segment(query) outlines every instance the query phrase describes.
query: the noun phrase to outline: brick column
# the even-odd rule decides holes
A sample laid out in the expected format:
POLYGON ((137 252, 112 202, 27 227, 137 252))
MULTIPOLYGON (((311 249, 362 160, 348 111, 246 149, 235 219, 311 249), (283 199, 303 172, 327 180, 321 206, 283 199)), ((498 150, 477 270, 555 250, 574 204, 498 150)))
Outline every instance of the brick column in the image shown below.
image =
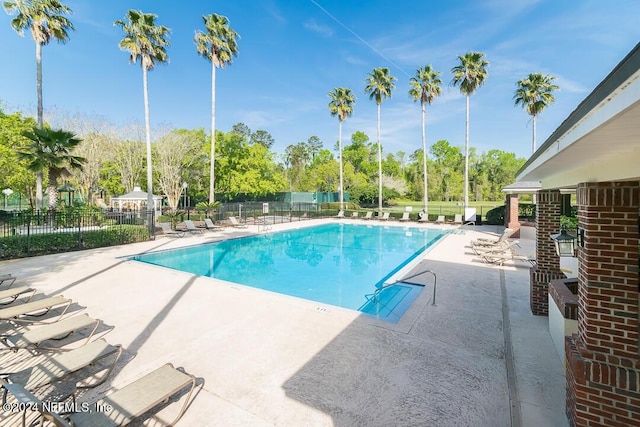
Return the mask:
POLYGON ((530 302, 531 310, 534 315, 548 315, 548 285, 550 281, 567 277, 560 270, 559 258, 556 252, 554 243, 549 235, 558 233, 560 229, 561 201, 561 193, 557 190, 542 190, 538 192, 536 212, 536 266, 530 269, 530 302))
POLYGON ((577 193, 579 225, 585 230, 585 246, 579 250, 579 294, 578 333, 566 338, 567 416, 573 426, 623 426, 640 425, 639 291, 639 245, 638 222, 640 207, 640 182, 614 182, 610 183, 584 183, 579 185, 577 193))
POLYGON ((511 235, 511 238, 520 238, 519 206, 519 199, 518 194, 506 194, 505 221, 505 226, 516 231, 511 235))

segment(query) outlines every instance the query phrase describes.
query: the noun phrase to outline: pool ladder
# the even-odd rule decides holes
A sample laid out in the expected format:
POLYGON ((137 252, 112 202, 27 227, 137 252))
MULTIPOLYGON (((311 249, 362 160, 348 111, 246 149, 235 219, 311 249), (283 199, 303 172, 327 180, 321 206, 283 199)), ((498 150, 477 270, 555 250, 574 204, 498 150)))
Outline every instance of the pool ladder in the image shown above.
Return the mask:
POLYGON ((429 273, 433 275, 434 280, 432 305, 435 306, 436 304, 436 295, 437 281, 437 277, 436 273, 429 269, 426 269, 410 276, 399 279, 391 283, 385 284, 379 288, 375 290, 372 296, 371 300, 376 302, 379 294, 385 289, 394 286, 399 283, 404 283, 407 279, 411 279, 426 273, 429 273))

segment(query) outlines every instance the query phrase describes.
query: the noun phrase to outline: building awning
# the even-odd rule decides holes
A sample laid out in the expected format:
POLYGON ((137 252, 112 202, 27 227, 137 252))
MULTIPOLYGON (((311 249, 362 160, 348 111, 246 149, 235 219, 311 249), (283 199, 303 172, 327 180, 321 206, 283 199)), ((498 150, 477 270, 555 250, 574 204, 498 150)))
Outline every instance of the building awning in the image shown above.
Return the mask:
POLYGON ((504 187, 501 191, 507 194, 532 194, 536 192, 541 189, 541 183, 538 181, 518 181, 514 183, 504 187))
POLYGON ((640 179, 640 101, 640 44, 638 44, 567 118, 527 161, 517 174, 517 181, 540 181, 541 189, 574 188, 581 182, 595 182, 636 180, 640 179))

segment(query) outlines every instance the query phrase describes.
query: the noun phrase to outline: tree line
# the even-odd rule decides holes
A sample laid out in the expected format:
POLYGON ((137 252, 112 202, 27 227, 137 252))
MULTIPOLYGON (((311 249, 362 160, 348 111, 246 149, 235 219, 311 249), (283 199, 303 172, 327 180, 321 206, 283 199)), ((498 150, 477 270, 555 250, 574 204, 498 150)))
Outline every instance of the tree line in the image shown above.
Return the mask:
MULTIPOLYGON (((228 132, 216 131, 216 191, 219 199, 229 201, 244 197, 256 199, 278 192, 290 191, 335 192, 339 189, 340 167, 336 146, 327 147, 316 135, 287 147, 283 155, 273 151, 274 138, 265 130, 253 131, 243 123, 238 123, 228 132)), ((47 188, 55 188, 64 180, 72 186, 83 204, 99 204, 105 201, 100 195, 121 195, 146 184, 146 143, 143 139, 143 130, 127 131, 131 135, 139 134, 139 138, 122 137, 123 132, 98 123, 88 127, 89 118, 67 119, 66 127, 76 130, 79 136, 77 145, 63 157, 67 163, 70 157, 83 159, 83 167, 62 170, 52 165, 45 168, 44 182, 47 188)), ((171 129, 152 144, 153 179, 159 193, 166 196, 168 206, 176 208, 187 190, 192 202, 207 201, 210 157, 210 140, 204 129, 171 129)), ((24 134, 32 131, 35 121, 18 113, 7 114, 0 112, 0 188, 10 188, 20 194, 35 208, 35 176, 30 168, 31 157, 23 155, 34 142, 24 134)), ((343 146, 343 169, 344 188, 352 201, 368 205, 377 203, 378 147, 365 132, 356 131, 343 146)), ((472 200, 502 200, 501 188, 511 183, 525 159, 500 150, 478 153, 472 148, 470 152, 472 200)), ((464 154, 461 147, 452 146, 447 140, 440 140, 429 147, 428 160, 430 199, 436 201, 458 201, 462 199, 464 154)), ((381 162, 383 181, 383 202, 387 204, 395 199, 419 200, 423 197, 422 176, 422 149, 411 152, 386 153, 381 162)))

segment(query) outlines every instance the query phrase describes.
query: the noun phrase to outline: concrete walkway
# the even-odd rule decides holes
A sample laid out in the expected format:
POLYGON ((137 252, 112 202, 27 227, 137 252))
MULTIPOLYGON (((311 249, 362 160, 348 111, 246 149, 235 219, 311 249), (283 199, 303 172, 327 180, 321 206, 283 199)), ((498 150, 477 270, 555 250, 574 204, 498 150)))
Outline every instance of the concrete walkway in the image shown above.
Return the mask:
MULTIPOLYGON (((199 377, 199 391, 179 425, 190 426, 555 426, 568 426, 564 412, 565 386, 563 366, 552 344, 545 317, 532 316, 529 307, 529 264, 519 263, 496 267, 486 266, 466 247, 472 239, 498 234, 496 227, 476 227, 449 235, 430 251, 416 268, 428 267, 438 275, 436 306, 432 305, 432 278, 421 276, 426 288, 397 325, 381 321, 348 310, 118 258, 138 253, 201 243, 257 232, 253 226, 246 230, 229 229, 181 238, 163 238, 139 244, 1 262, 0 272, 12 272, 47 295, 62 294, 78 302, 76 307, 114 327, 104 337, 113 344, 122 344, 127 351, 110 381, 80 396, 90 400, 123 386, 168 361, 199 377)), ((152 421, 169 420, 180 405, 173 404, 162 410, 152 421)), ((522 240, 520 252, 530 255, 534 250, 533 242, 522 240)), ((313 221, 275 226, 273 231, 318 223, 313 221)), ((1 426, 18 421, 4 413, 1 426)), ((10 370, 7 361, 0 360, 2 371, 10 370)), ((384 223, 384 226, 406 226, 399 223, 384 223)))

